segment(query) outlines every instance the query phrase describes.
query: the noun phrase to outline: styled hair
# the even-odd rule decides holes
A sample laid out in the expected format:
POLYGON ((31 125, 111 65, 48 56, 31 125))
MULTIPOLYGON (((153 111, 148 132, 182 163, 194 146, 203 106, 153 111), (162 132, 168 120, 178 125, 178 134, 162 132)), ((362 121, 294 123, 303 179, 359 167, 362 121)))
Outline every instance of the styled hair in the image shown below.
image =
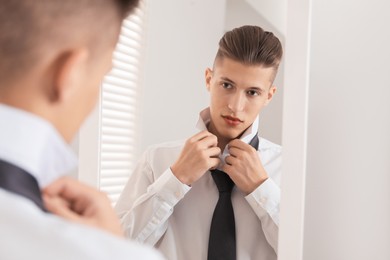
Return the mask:
POLYGON ((225 33, 219 42, 219 48, 216 55, 216 60, 222 59, 226 57, 235 61, 248 65, 261 65, 267 68, 271 67, 274 68, 276 75, 282 56, 283 52, 281 43, 277 37, 272 32, 264 31, 261 27, 249 25, 244 25, 246 26, 239 27, 225 33))
POLYGON ((90 49, 98 51, 99 47, 115 40, 122 20, 138 6, 139 0, 0 0, 0 85, 6 82, 21 76, 40 62, 56 48, 69 48, 76 45, 87 44, 90 49))

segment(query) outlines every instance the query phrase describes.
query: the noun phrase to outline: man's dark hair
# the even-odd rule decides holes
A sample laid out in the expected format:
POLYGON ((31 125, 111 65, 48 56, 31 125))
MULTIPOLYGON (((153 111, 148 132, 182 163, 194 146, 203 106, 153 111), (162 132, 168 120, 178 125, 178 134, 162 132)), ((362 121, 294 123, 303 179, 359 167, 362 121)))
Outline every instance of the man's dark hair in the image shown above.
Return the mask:
POLYGON ((91 50, 98 50, 101 45, 111 41, 117 31, 122 20, 138 6, 139 0, 0 0, 0 85, 3 85, 7 80, 22 76, 28 70, 34 68, 34 64, 38 62, 43 62, 42 59, 47 58, 53 48, 69 48, 74 45, 87 43, 91 46, 91 50))
POLYGON ((261 28, 257 26, 246 25, 227 32, 224 34, 219 43, 219 48, 216 56, 216 60, 222 59, 226 57, 247 65, 261 65, 267 68, 270 67, 274 68, 276 75, 282 56, 283 52, 281 43, 277 37, 271 32, 265 31, 261 28))

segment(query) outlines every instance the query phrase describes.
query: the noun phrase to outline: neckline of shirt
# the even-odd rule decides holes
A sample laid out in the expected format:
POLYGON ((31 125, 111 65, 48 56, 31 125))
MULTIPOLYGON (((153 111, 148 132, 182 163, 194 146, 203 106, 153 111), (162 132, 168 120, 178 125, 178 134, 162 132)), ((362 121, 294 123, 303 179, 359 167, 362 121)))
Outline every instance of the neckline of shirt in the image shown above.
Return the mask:
POLYGON ((21 168, 28 172, 36 178, 41 189, 58 178, 67 174, 77 166, 77 157, 53 125, 46 120, 32 113, 13 107, 2 104, 0 104, 0 119, 1 125, 0 144, 0 158, 21 168))

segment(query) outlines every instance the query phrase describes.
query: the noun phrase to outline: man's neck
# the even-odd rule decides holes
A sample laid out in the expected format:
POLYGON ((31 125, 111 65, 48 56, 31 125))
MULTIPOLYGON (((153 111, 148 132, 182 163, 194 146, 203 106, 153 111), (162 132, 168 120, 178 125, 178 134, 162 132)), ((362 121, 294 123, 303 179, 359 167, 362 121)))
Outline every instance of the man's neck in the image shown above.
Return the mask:
POLYGON ((221 150, 221 152, 224 151, 225 147, 232 139, 229 139, 224 137, 220 135, 211 120, 209 124, 207 127, 209 132, 213 134, 217 137, 218 143, 218 145, 217 145, 221 150))

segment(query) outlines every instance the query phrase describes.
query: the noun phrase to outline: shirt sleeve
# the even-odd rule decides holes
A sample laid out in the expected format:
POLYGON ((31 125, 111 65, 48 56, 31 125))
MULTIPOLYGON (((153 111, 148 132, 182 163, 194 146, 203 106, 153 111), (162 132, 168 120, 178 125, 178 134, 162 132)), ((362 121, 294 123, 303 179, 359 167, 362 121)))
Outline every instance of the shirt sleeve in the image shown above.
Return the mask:
POLYGON ((280 197, 280 187, 270 178, 269 178, 264 182, 256 189, 251 193, 245 197, 247 201, 250 205, 260 220, 264 233, 269 244, 274 248, 275 252, 277 252, 278 238, 279 213, 280 197))
POLYGON ((172 172, 170 168, 166 169, 162 174, 154 173, 148 161, 147 153, 146 152, 129 179, 116 205, 115 209, 122 223, 126 236, 139 242, 151 245, 155 245, 165 232, 168 225, 168 220, 172 213, 175 205, 179 202, 190 189, 190 187, 180 182, 172 172))

